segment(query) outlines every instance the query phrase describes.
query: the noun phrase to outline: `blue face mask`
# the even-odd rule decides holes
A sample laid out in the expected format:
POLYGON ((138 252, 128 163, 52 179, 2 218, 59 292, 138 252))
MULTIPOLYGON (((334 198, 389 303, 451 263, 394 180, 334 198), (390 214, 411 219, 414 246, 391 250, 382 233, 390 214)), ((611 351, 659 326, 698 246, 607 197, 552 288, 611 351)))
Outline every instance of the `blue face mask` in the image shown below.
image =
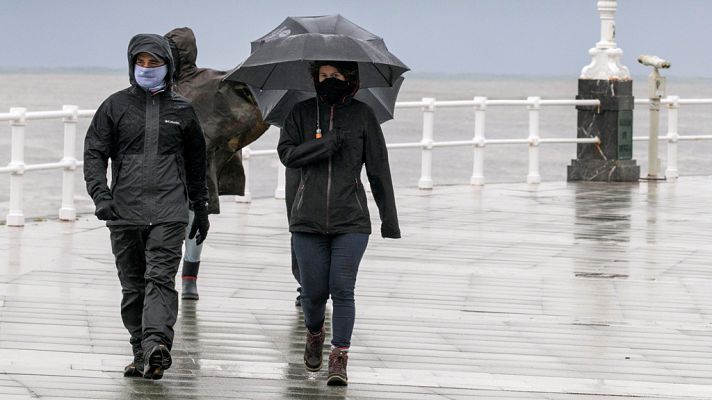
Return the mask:
POLYGON ((145 89, 152 91, 160 90, 165 87, 165 78, 167 74, 167 65, 150 68, 144 68, 135 64, 134 77, 138 85, 145 89))

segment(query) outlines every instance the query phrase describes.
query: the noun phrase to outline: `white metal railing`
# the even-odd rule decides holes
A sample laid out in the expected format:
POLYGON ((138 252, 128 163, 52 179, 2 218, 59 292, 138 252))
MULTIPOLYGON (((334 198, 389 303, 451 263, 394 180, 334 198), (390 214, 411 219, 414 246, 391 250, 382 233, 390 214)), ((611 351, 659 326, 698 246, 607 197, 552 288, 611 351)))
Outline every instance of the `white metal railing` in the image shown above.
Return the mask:
MULTIPOLYGON (((598 106, 599 100, 553 100, 530 97, 524 100, 492 100, 485 97, 474 97, 473 100, 439 101, 433 98, 424 98, 420 101, 397 102, 396 109, 421 108, 423 116, 422 137, 419 142, 386 144, 389 149, 421 148, 421 172, 417 187, 430 190, 434 184, 432 177, 432 152, 437 147, 471 147, 473 151, 473 166, 470 184, 475 185, 484 185, 484 151, 487 146, 498 145, 525 144, 529 146, 529 166, 526 181, 533 184, 541 182, 539 170, 539 145, 550 143, 600 143, 599 138, 541 138, 539 124, 541 107, 556 106, 598 106), (526 107, 529 115, 528 134, 527 138, 509 139, 487 139, 486 134, 486 114, 489 107, 505 107, 526 107), (471 140, 435 141, 435 111, 441 108, 471 108, 474 112, 474 134, 471 140)), ((69 221, 76 219, 76 209, 74 203, 74 174, 77 168, 83 166, 83 162, 78 160, 75 152, 76 144, 76 126, 79 118, 93 117, 95 110, 81 110, 76 106, 64 106, 61 111, 28 112, 25 108, 11 108, 9 113, 0 113, 0 121, 10 121, 12 137, 11 159, 7 167, 0 167, 0 173, 10 173, 10 200, 6 223, 10 226, 24 226, 23 197, 24 193, 23 182, 24 174, 29 171, 63 169, 63 193, 59 219, 69 221), (25 127, 28 120, 61 119, 64 124, 64 157, 58 162, 27 165, 24 160, 25 127)), ((668 107, 668 131, 666 136, 659 136, 659 140, 668 140, 666 177, 673 180, 679 176, 677 164, 677 142, 687 140, 712 140, 712 135, 680 135, 678 131, 678 111, 681 105, 712 105, 712 99, 682 99, 676 96, 669 96, 660 101, 668 107)), ((252 201, 249 189, 250 161, 252 157, 276 156, 276 150, 252 150, 247 146, 243 151, 243 161, 246 177, 245 196, 238 196, 236 201, 245 202, 252 201)), ((278 179, 275 197, 284 198, 284 167, 279 162, 278 179)), ((640 141, 649 140, 648 136, 634 136, 633 140, 640 141)), ((649 99, 638 99, 635 104, 649 104, 649 99)))
POLYGON ((77 167, 82 167, 84 162, 77 159, 75 150, 76 146, 77 123, 79 118, 87 118, 94 115, 95 110, 81 110, 75 105, 65 105, 61 111, 50 111, 28 112, 26 108, 11 108, 9 113, 0 113, 0 121, 9 121, 11 126, 11 159, 7 167, 0 167, 0 173, 10 173, 9 209, 6 219, 7 226, 23 226, 25 218, 23 208, 24 182, 24 174, 30 171, 63 169, 62 203, 58 213, 61 220, 71 221, 76 218, 76 210, 74 202, 74 173, 77 167), (28 120, 61 119, 64 123, 64 149, 63 158, 57 162, 27 165, 24 158, 25 138, 25 127, 28 120))
MULTIPOLYGON (((484 185, 484 149, 489 145, 527 144, 529 148, 529 166, 526 182, 534 184, 541 182, 539 170, 539 145, 549 143, 591 143, 600 144, 599 138, 540 138, 539 116, 542 106, 600 106, 599 100, 551 100, 538 97, 529 97, 525 100, 494 100, 475 96, 473 100, 439 101, 433 98, 424 98, 420 101, 396 102, 396 109, 421 108, 423 113, 423 123, 422 138, 420 142, 402 143, 390 143, 386 146, 390 149, 421 148, 421 174, 417 186, 422 189, 429 189, 433 187, 432 173, 432 152, 434 148, 441 147, 469 146, 473 147, 473 171, 469 181, 473 185, 484 185), (529 137, 518 139, 487 139, 485 135, 486 125, 486 110, 492 106, 526 106, 529 113, 529 137), (456 108, 472 107, 474 111, 474 136, 472 140, 456 141, 435 141, 434 136, 435 113, 437 108, 456 108)), ((677 96, 668 96, 660 102, 668 106, 668 132, 666 136, 659 136, 659 140, 668 140, 666 178, 675 179, 679 176, 677 164, 677 142, 684 140, 712 140, 712 135, 678 135, 678 111, 681 105, 712 105, 712 98, 696 99, 681 99, 677 96)), ((245 147, 243 155, 243 161, 247 172, 250 157, 263 156, 276 156, 276 150, 251 151, 245 147)), ((284 167, 280 164, 278 171, 278 186, 275 192, 275 197, 284 198, 284 167)), ((250 202, 249 179, 246 179, 245 197, 236 197, 237 201, 250 202)), ((634 141, 648 141, 650 136, 633 136, 634 141)), ((634 103, 643 105, 651 103, 649 99, 636 99, 634 103)))
MULTIPOLYGON (((529 172, 527 176, 527 183, 539 183, 541 179, 539 172, 539 145, 543 143, 600 143, 599 138, 541 138, 539 128, 539 113, 542 106, 596 106, 600 104, 599 100, 551 100, 538 97, 529 97, 525 100, 492 100, 485 97, 474 97, 474 100, 438 101, 434 98, 424 98, 420 101, 396 102, 396 109, 421 108, 423 115, 422 139, 418 142, 400 143, 390 143, 386 145, 390 149, 421 148, 421 175, 417 186, 422 189, 429 189, 433 187, 432 172, 432 150, 439 147, 454 147, 469 146, 473 148, 473 172, 469 182, 474 185, 484 185, 484 149, 486 145, 529 144, 529 172), (527 138, 517 139, 486 139, 485 134, 485 119, 486 111, 488 106, 526 106, 529 111, 529 134, 527 138), (466 107, 473 108, 475 121, 474 137, 470 140, 450 141, 435 141, 434 136, 435 112, 437 108, 463 108, 466 107)), ((243 163, 246 173, 249 169, 249 158, 259 156, 276 156, 276 150, 252 151, 248 148, 243 149, 243 163)), ((284 167, 280 164, 278 171, 278 186, 275 192, 275 197, 284 198, 284 167)), ((249 202, 251 196, 249 190, 249 175, 247 175, 245 193, 244 197, 235 197, 238 202, 249 202)))
MULTIPOLYGON (((664 176, 668 179, 675 179, 679 177, 678 164, 678 152, 677 141, 684 141, 712 140, 712 135, 679 135, 678 128, 678 111, 681 105, 712 105, 712 99, 707 98, 697 99, 682 99, 677 96, 668 96, 661 100, 661 104, 667 105, 668 111, 667 136, 658 136, 658 140, 667 140, 667 165, 664 176)), ((650 99, 636 99, 634 104, 650 104, 650 99)), ((642 141, 649 140, 649 136, 634 136, 633 141, 642 141)))

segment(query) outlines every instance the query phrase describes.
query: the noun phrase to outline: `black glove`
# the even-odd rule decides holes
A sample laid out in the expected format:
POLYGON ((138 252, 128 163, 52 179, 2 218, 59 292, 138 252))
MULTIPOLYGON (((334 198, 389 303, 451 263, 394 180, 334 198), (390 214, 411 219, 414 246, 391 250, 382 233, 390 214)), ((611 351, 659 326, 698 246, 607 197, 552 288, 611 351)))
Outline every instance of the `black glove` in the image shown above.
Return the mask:
POLYGON ((194 212, 194 217, 189 235, 189 239, 196 238, 196 244, 199 245, 206 239, 208 231, 210 226, 207 209, 203 208, 204 209, 196 210, 194 212))
POLYGON ((95 216, 100 220, 108 221, 121 219, 117 213, 113 204, 113 200, 107 199, 109 200, 100 200, 96 205, 95 212, 95 216))
POLYGON ((401 238, 401 234, 399 229, 397 226, 393 227, 385 226, 387 225, 382 225, 381 228, 381 234, 383 238, 388 238, 397 239, 401 238))

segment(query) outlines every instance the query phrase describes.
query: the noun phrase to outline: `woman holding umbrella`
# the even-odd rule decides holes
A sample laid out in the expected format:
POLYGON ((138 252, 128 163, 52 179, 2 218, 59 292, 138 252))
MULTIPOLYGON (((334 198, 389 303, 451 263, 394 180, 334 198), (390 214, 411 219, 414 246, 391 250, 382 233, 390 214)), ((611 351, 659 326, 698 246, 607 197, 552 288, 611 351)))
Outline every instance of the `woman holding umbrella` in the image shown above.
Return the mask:
POLYGON ((331 295, 333 304, 331 352, 329 358, 328 385, 347 385, 346 367, 355 317, 354 290, 358 268, 368 242, 371 226, 365 191, 360 179, 361 171, 364 164, 381 219, 381 235, 385 238, 400 238, 400 233, 385 141, 379 124, 370 107, 353 98, 359 88, 358 63, 338 61, 315 61, 310 67, 317 96, 296 104, 284 123, 278 146, 279 157, 286 167, 300 170, 299 185, 291 210, 290 225, 295 253, 299 264, 302 289, 301 300, 307 330, 304 363, 309 371, 321 370, 324 338, 325 303, 331 295))

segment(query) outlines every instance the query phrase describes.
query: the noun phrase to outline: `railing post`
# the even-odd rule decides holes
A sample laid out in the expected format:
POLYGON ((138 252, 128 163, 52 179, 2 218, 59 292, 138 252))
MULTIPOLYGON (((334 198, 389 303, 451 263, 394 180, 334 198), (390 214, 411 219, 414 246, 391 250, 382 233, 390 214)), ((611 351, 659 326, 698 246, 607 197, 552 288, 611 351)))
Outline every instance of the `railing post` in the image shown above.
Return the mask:
POLYGON ((251 203, 250 182, 250 161, 251 151, 248 145, 241 150, 242 154, 242 161, 245 177, 245 185, 244 196, 235 196, 235 201, 238 203, 251 203))
POLYGON ((280 162, 278 162, 278 166, 277 187, 274 195, 276 199, 285 199, 285 194, 286 176, 285 178, 286 171, 286 167, 280 162))
POLYGON ((473 154, 473 173, 471 177, 471 185, 484 185, 484 149, 486 144, 485 133, 486 104, 487 98, 485 97, 473 97, 476 103, 474 107, 475 111, 474 145, 473 154))
POLYGON ((74 202, 75 186, 75 174, 77 163, 75 151, 76 143, 76 136, 78 117, 78 106, 74 105, 63 105, 63 111, 72 112, 72 116, 63 118, 64 126, 64 155, 62 162, 67 164, 63 171, 62 204, 59 210, 59 219, 66 221, 74 221, 76 218, 76 210, 74 202))
POLYGON ((421 189, 432 189, 433 185, 432 174, 432 153, 434 137, 434 124, 435 102, 435 98, 423 98, 422 101, 424 105, 422 109, 423 113, 423 126, 421 146, 422 145, 421 176, 417 186, 421 189))
POLYGON ((541 106, 540 104, 541 98, 537 96, 527 98, 528 103, 527 107, 529 111, 529 134, 528 138, 529 142, 529 170, 527 178, 527 183, 532 184, 537 184, 541 182, 541 179, 539 169, 539 147, 540 141, 539 118, 541 106))
POLYGON ((9 113, 20 114, 19 118, 10 122, 12 134, 11 155, 11 160, 8 166, 17 168, 18 169, 10 174, 10 195, 9 210, 6 221, 8 226, 24 226, 23 199, 23 180, 25 164, 24 161, 24 150, 26 117, 26 108, 11 108, 9 113))
POLYGON ((679 176, 677 159, 678 157, 678 147, 677 145, 679 136, 678 131, 678 120, 679 100, 679 96, 669 96, 670 103, 668 105, 668 131, 667 138, 668 142, 667 147, 667 167, 665 173, 667 179, 676 180, 679 176))

